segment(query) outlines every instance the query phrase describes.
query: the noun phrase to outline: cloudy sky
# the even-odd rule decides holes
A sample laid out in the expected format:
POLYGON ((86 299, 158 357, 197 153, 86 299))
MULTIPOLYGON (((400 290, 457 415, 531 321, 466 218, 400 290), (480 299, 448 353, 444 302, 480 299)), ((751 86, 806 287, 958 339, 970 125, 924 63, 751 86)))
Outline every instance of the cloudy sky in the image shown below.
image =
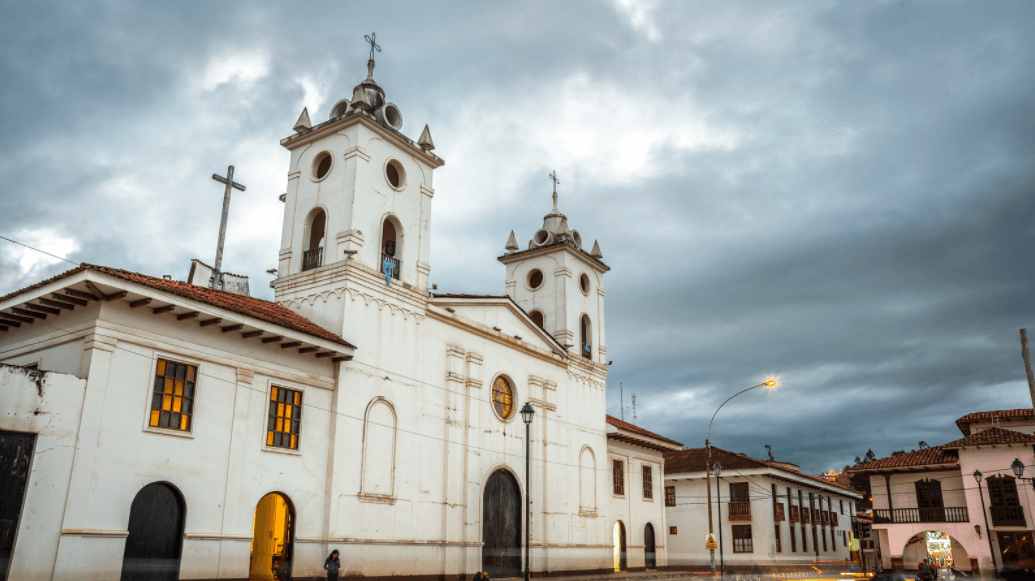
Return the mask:
MULTIPOLYGON (((305 106, 316 123, 366 75, 363 35, 375 30, 381 45, 375 77, 406 118, 403 131, 415 139, 427 123, 446 166, 436 172, 431 277, 443 292, 503 293, 503 267, 496 262, 511 229, 526 242, 550 207, 550 170, 559 172, 561 208, 590 245, 597 238, 611 270, 606 279, 610 413, 620 415, 619 384, 637 396, 638 423, 690 445, 702 445, 711 413, 727 397, 774 374, 782 382, 776 391, 747 393, 727 405, 716 419, 712 440, 719 446, 763 457, 768 443, 776 456, 814 472, 845 465, 870 448, 879 456, 958 438, 953 419, 971 411, 1030 406, 1017 329, 1035 326, 1033 303, 1035 224, 1035 34, 1035 2, 666 2, 639 1, 486 3, 216 2, 54 4, 3 1, 0 10, 0 234, 72 259, 184 279, 192 257, 213 260, 223 189, 209 177, 233 164, 247 192, 234 194, 224 266, 252 277, 253 292, 272 299, 265 270, 276 266, 288 153, 278 145, 305 106)), ((0 240, 0 295, 70 266, 0 240)))

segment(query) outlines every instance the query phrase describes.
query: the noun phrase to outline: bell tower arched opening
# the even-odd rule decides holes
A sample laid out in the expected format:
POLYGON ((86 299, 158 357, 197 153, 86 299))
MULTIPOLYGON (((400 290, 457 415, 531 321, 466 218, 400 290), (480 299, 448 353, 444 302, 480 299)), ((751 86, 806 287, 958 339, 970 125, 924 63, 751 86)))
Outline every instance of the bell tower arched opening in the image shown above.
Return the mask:
POLYGON ((380 254, 381 262, 380 269, 382 273, 396 280, 400 279, 400 259, 402 252, 401 237, 402 229, 393 216, 386 216, 382 223, 381 233, 380 254))
POLYGON ((313 269, 322 266, 326 234, 326 214, 322 209, 316 208, 311 213, 307 221, 307 226, 302 271, 313 269))
POLYGON ((592 359, 592 332, 591 323, 588 315, 583 314, 580 319, 580 351, 583 357, 588 359, 592 359))

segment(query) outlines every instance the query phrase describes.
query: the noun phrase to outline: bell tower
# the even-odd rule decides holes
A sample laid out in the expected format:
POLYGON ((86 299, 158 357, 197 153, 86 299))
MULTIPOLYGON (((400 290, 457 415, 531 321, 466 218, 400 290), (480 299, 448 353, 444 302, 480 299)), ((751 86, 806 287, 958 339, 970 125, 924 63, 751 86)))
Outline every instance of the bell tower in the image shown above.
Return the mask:
POLYGON ((271 283, 279 303, 295 309, 318 324, 334 332, 343 332, 343 310, 326 305, 329 291, 341 298, 344 287, 359 283, 375 294, 409 293, 426 297, 429 272, 429 237, 433 171, 445 162, 433 153, 434 146, 427 125, 417 142, 402 134, 403 118, 400 108, 385 99, 385 92, 374 80, 373 42, 365 79, 355 87, 350 98, 341 99, 332 108, 326 121, 313 125, 305 108, 293 128, 295 132, 280 142, 290 153, 287 190, 281 198, 285 205, 277 278, 271 283), (325 305, 316 305, 314 296, 321 296, 325 305))
POLYGON ((497 259, 506 266, 506 293, 529 314, 533 321, 553 336, 570 352, 601 365, 606 363, 604 323, 604 296, 603 275, 611 269, 602 261, 599 245, 595 242, 591 253, 582 248, 582 238, 578 231, 569 229, 567 219, 558 209, 557 183, 556 172, 550 175, 554 181, 553 208, 544 218, 543 227, 534 233, 525 250, 520 249, 512 231, 505 248, 506 253, 497 259))

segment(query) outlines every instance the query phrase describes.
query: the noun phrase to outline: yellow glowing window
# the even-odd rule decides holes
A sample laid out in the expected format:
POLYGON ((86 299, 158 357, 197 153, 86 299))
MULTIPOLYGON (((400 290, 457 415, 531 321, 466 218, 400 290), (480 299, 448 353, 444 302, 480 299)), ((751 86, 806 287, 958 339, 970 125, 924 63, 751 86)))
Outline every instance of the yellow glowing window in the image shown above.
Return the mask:
POLYGON ((159 359, 157 364, 153 390, 151 411, 149 421, 149 426, 190 432, 193 419, 197 366, 163 359, 159 359))
POLYGON ((512 413, 513 407, 513 390, 506 378, 501 376, 496 379, 493 386, 492 399, 493 406, 499 416, 503 419, 508 419, 512 413))
POLYGON ((271 390, 270 398, 269 417, 266 441, 266 446, 294 449, 299 447, 302 395, 300 391, 274 386, 271 390))

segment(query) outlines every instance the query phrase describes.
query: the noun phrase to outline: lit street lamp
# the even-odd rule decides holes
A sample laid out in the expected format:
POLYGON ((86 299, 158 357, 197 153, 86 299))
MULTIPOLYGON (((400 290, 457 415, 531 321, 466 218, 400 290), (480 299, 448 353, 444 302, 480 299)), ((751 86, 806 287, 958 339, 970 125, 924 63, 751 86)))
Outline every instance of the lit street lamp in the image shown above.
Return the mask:
POLYGON ((998 578, 998 568, 996 564, 995 555, 992 545, 991 538, 991 531, 988 525, 988 518, 983 496, 981 484, 983 476, 979 470, 975 470, 973 476, 978 485, 980 502, 981 508, 985 523, 986 537, 988 544, 994 572, 994 576, 998 578))
POLYGON ((535 412, 531 405, 527 401, 519 412, 526 426, 526 478, 525 482, 526 492, 525 528, 526 532, 524 581, 529 581, 530 575, 530 487, 531 483, 530 478, 530 425, 533 419, 535 412))

